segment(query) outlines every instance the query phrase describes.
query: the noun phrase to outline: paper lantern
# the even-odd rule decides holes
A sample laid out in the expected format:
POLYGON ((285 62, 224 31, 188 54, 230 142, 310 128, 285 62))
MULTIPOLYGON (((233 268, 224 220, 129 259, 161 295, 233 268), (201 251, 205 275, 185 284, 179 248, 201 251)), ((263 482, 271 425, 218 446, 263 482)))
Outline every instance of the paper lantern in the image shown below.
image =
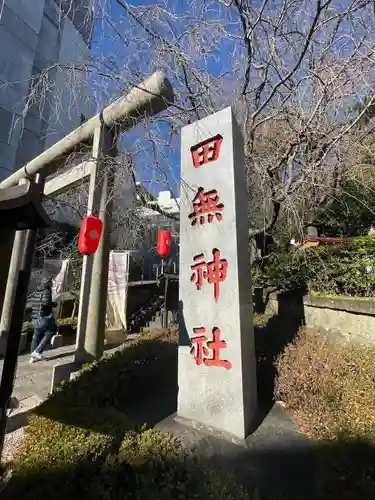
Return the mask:
POLYGON ((171 232, 167 230, 159 230, 158 235, 157 252, 159 256, 164 257, 168 256, 170 254, 171 244, 171 232))
POLYGON ((99 244, 103 226, 102 221, 98 217, 92 216, 86 216, 82 222, 80 234, 78 243, 78 247, 80 252, 85 255, 91 255, 95 253, 97 249, 99 244))

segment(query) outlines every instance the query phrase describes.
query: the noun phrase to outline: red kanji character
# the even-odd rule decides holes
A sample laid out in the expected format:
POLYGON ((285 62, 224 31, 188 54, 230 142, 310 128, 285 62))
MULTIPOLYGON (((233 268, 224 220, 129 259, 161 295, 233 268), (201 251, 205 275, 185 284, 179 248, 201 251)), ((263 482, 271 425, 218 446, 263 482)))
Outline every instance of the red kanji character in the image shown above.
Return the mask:
POLYGON ((221 221, 223 217, 221 213, 224 209, 224 205, 220 201, 217 191, 213 190, 204 193, 204 187, 199 187, 197 194, 193 200, 193 204, 194 212, 189 215, 189 218, 192 219, 191 225, 194 226, 198 221, 202 226, 206 220, 205 215, 208 214, 207 218, 209 223, 213 222, 215 215, 217 220, 221 221))
POLYGON ((201 289, 203 284, 203 280, 206 276, 206 272, 207 266, 206 262, 201 259, 204 259, 204 253, 197 255, 192 259, 195 261, 201 261, 194 264, 190 267, 194 272, 191 277, 191 282, 196 284, 197 289, 199 290, 201 289))
POLYGON ((226 259, 220 259, 220 251, 217 249, 213 249, 213 261, 207 263, 207 280, 209 284, 214 284, 214 295, 216 302, 219 297, 219 290, 220 282, 225 281, 227 273, 228 263, 226 259))
POLYGON ((207 347, 212 353, 212 357, 204 359, 205 365, 210 366, 216 366, 223 367, 227 369, 231 369, 232 365, 229 361, 220 359, 220 349, 227 348, 227 343, 223 340, 220 339, 221 333, 220 328, 214 327, 212 331, 213 336, 213 340, 207 342, 207 347))
POLYGON ((206 332, 205 328, 201 327, 202 328, 193 328, 194 334, 201 334, 191 339, 192 344, 196 344, 197 345, 192 347, 190 352, 195 359, 197 365, 201 365, 205 358, 209 353, 207 348, 204 345, 208 340, 206 336, 204 335, 206 332))
POLYGON ((220 282, 225 281, 227 274, 228 263, 226 259, 220 259, 220 251, 217 249, 213 249, 213 260, 210 262, 204 262, 204 254, 200 254, 194 257, 194 261, 198 261, 197 263, 192 265, 191 268, 194 272, 191 277, 191 282, 196 284, 197 289, 200 290, 203 284, 203 279, 206 279, 208 283, 214 285, 214 297, 217 302, 220 294, 219 286, 220 288, 220 282))
POLYGON ((227 343, 223 340, 220 339, 221 332, 219 328, 214 327, 212 331, 213 336, 213 340, 209 341, 205 335, 206 331, 202 326, 201 328, 194 328, 193 332, 199 335, 191 339, 192 343, 197 345, 192 347, 190 352, 195 359, 197 365, 201 365, 203 363, 207 366, 215 366, 231 369, 232 365, 230 361, 220 359, 220 349, 227 348, 227 343), (208 356, 211 350, 211 357, 208 356))
POLYGON ((192 157, 193 161, 193 165, 196 169, 210 162, 216 161, 219 157, 221 144, 224 138, 219 134, 216 136, 206 140, 192 147, 191 148, 192 157))

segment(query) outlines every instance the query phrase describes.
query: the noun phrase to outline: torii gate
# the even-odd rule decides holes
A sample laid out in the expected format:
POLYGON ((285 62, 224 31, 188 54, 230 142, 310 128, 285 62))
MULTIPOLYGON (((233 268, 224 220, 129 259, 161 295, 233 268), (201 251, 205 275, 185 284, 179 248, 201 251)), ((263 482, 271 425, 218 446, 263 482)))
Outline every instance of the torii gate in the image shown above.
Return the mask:
MULTIPOLYGON (((84 256, 83 263, 75 361, 78 364, 100 358, 103 352, 106 308, 109 252, 109 229, 112 209, 108 194, 113 179, 110 169, 105 169, 105 157, 116 155, 116 140, 118 134, 131 128, 147 116, 152 116, 164 110, 175 102, 172 86, 162 72, 156 72, 137 86, 76 129, 0 183, 0 189, 4 189, 33 180, 40 185, 46 195, 58 194, 87 177, 89 181, 88 214, 99 216, 103 222, 103 231, 99 248, 93 256, 84 256), (92 145, 92 159, 45 183, 47 176, 55 172, 64 163, 68 156, 91 143, 92 145)), ((0 340, 7 337, 17 284, 17 278, 21 262, 28 262, 29 280, 31 271, 31 264, 35 249, 36 230, 17 231, 14 237, 13 251, 9 245, 9 272, 0 276, 0 305, 2 312, 0 340)))

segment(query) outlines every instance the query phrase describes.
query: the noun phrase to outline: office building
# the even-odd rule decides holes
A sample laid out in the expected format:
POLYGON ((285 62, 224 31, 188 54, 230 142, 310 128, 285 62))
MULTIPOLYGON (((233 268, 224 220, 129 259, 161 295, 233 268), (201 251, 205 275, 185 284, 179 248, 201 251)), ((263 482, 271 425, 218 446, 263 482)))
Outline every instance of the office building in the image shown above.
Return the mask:
POLYGON ((93 12, 90 6, 91 0, 0 0, 0 180, 6 177, 15 169, 19 168, 79 125, 89 113, 87 96, 81 95, 73 97, 71 93, 71 86, 64 68, 76 64, 83 64, 90 58, 90 44, 93 22, 93 12), (44 84, 35 85, 42 73, 44 84))

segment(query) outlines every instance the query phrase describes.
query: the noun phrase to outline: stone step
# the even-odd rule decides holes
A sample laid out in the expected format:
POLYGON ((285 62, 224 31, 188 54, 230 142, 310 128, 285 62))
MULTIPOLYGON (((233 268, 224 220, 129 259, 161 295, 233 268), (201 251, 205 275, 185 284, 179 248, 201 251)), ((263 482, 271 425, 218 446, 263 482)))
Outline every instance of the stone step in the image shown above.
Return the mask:
POLYGON ((142 327, 141 329, 142 333, 147 333, 155 329, 159 329, 162 328, 162 323, 160 315, 158 318, 156 318, 148 323, 147 325, 142 327))
POLYGON ((40 404, 43 400, 39 396, 35 395, 31 395, 31 396, 18 400, 16 407, 11 408, 8 412, 8 416, 6 429, 6 433, 13 432, 23 426, 27 425, 28 417, 31 411, 40 404))

